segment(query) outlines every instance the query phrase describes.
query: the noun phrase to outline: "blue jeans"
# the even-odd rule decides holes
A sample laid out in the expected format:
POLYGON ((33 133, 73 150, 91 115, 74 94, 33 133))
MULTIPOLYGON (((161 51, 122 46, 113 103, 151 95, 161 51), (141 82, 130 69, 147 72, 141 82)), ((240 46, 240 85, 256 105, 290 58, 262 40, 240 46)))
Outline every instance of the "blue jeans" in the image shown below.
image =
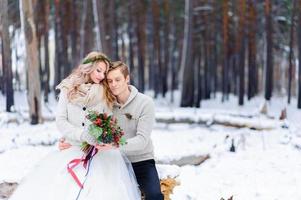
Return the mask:
POLYGON ((152 158, 151 160, 147 160, 139 162, 133 163, 132 164, 137 180, 138 183, 142 192, 145 194, 146 200, 162 200, 164 199, 160 188, 160 183, 157 171, 155 166, 155 162, 152 158))

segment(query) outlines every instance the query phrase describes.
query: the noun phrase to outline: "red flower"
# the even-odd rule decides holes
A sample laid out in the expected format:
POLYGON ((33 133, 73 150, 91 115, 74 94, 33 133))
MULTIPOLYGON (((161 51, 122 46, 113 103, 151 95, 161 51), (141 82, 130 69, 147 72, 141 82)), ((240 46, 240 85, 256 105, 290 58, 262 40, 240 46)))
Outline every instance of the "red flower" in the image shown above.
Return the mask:
POLYGON ((120 138, 116 136, 114 136, 114 141, 117 145, 119 142, 120 138))
POLYGON ((96 125, 100 126, 102 122, 100 118, 97 118, 93 123, 96 125))

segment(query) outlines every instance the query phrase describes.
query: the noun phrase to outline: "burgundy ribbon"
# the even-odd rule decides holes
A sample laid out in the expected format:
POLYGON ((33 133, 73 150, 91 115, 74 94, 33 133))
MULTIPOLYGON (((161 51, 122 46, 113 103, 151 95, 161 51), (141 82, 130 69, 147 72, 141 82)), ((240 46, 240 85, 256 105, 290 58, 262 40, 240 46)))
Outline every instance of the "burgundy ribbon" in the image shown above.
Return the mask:
POLYGON ((81 189, 83 188, 83 184, 80 181, 78 177, 74 171, 72 170, 77 166, 82 162, 83 162, 83 166, 87 171, 85 176, 89 175, 88 174, 88 171, 87 166, 88 164, 98 151, 99 150, 94 147, 88 152, 89 153, 81 158, 71 160, 67 165, 67 169, 70 174, 77 184, 81 189))

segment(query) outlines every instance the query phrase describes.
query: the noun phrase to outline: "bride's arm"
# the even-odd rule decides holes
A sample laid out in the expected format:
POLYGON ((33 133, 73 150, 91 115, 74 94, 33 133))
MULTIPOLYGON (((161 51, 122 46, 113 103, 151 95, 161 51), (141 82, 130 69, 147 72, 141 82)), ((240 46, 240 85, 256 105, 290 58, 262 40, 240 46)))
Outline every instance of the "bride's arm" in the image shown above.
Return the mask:
POLYGON ((64 89, 62 89, 60 93, 59 99, 57 107, 56 120, 56 124, 59 130, 65 138, 67 138, 76 141, 81 141, 81 136, 83 132, 83 129, 75 126, 70 123, 67 118, 67 103, 68 105, 67 91, 64 89))
POLYGON ((58 146, 59 150, 63 150, 68 149, 73 145, 69 144, 71 143, 65 142, 65 138, 60 138, 59 141, 58 146))

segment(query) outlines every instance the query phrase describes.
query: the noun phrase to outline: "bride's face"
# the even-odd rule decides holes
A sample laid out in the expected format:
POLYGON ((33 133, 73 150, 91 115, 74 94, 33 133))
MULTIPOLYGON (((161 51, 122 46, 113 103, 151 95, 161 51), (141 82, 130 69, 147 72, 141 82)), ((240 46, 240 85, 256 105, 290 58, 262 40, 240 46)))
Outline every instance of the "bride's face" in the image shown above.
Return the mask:
POLYGON ((92 73, 90 75, 91 80, 95 83, 99 84, 105 77, 106 65, 104 62, 98 62, 96 67, 92 73))

